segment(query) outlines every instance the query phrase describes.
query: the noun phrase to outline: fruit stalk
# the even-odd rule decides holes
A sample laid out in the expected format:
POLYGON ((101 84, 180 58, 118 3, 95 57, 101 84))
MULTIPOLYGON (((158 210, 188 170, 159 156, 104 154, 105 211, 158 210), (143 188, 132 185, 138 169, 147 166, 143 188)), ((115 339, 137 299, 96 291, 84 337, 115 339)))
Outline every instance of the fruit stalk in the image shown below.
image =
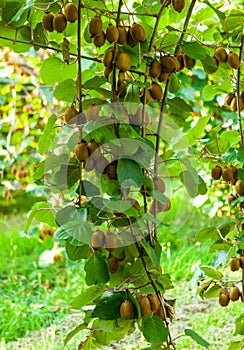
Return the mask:
POLYGON ((239 53, 240 66, 237 71, 237 111, 238 117, 239 129, 241 140, 241 146, 243 150, 244 148, 244 135, 243 130, 241 117, 240 98, 240 83, 241 77, 242 61, 243 55, 244 37, 244 33, 243 31, 242 39, 240 47, 240 55, 239 53))

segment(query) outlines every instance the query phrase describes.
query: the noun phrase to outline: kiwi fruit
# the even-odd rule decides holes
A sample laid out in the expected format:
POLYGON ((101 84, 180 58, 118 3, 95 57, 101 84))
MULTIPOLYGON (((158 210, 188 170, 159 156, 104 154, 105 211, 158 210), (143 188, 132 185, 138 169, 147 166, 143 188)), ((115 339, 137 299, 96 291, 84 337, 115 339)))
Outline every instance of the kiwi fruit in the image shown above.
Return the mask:
POLYGON ((95 231, 92 236, 91 243, 92 247, 95 249, 101 248, 104 247, 105 241, 105 235, 102 231, 98 229, 98 230, 95 231))
POLYGON ((144 28, 141 24, 133 23, 133 24, 130 29, 130 33, 134 41, 138 42, 142 42, 146 40, 146 33, 144 28))
POLYGON ((159 309, 160 305, 160 303, 157 295, 155 294, 149 294, 148 297, 150 301, 151 309, 152 312, 154 313, 159 309))
POLYGON ((92 171, 95 167, 95 160, 94 158, 90 158, 90 156, 86 162, 85 161, 84 167, 87 172, 92 171))
POLYGON ((237 110, 237 97, 234 97, 231 102, 230 105, 230 109, 232 112, 236 112, 237 110))
POLYGON ((116 170, 117 164, 116 162, 110 162, 112 163, 108 164, 105 170, 105 172, 107 175, 110 181, 111 180, 117 180, 117 174, 116 170))
POLYGON ((150 88, 149 90, 150 92, 151 97, 155 100, 161 100, 163 96, 163 91, 161 86, 157 83, 153 83, 150 88))
POLYGON ((148 126, 150 123, 151 119, 149 115, 148 111, 144 110, 144 125, 143 124, 143 108, 141 107, 139 107, 135 115, 131 116, 130 119, 130 123, 134 125, 138 125, 148 126))
POLYGON ((234 302, 238 300, 240 296, 240 291, 238 287, 236 286, 231 286, 229 289, 229 296, 230 300, 234 302))
POLYGON ((69 124, 70 122, 74 123, 76 122, 76 118, 75 117, 77 116, 78 112, 75 108, 71 107, 70 107, 66 109, 64 113, 64 120, 66 124, 69 124))
POLYGON ((219 62, 215 57, 212 58, 214 65, 214 66, 210 73, 212 74, 216 72, 218 70, 219 62))
POLYGON ((118 239, 114 232, 108 231, 105 237, 105 248, 109 251, 111 252, 117 250, 118 246, 118 239))
POLYGON ((167 73, 172 73, 176 71, 179 66, 179 62, 172 56, 163 56, 160 61, 161 65, 161 68, 162 72, 167 73))
POLYGON ((236 199, 238 198, 234 195, 233 194, 229 194, 227 198, 228 205, 231 206, 231 203, 236 199))
POLYGON ((82 143, 77 143, 75 147, 75 150, 74 150, 76 158, 81 162, 86 162, 88 159, 89 158, 88 151, 86 143, 80 142, 82 143))
POLYGON ((56 14, 53 19, 53 29, 56 30, 56 31, 61 33, 62 32, 66 29, 67 25, 67 20, 63 13, 60 12, 56 14))
POLYGON ((141 208, 139 202, 136 200, 132 198, 129 198, 128 196, 127 201, 128 202, 139 212, 140 212, 141 208))
POLYGON ((119 263, 117 259, 115 258, 117 257, 115 257, 111 255, 112 256, 109 256, 107 260, 108 262, 110 274, 113 274, 117 272, 119 267, 119 263))
POLYGON ((165 184, 163 180, 158 177, 154 179, 153 182, 154 189, 160 192, 160 193, 164 193, 166 188, 165 189, 165 184))
POLYGON ((119 35, 117 42, 118 44, 122 44, 121 45, 126 43, 127 41, 127 32, 126 27, 118 27, 119 35))
POLYGON ((240 260, 240 266, 244 271, 244 256, 241 256, 239 260, 240 260))
POLYGON ((97 47, 101 47, 105 44, 106 40, 106 36, 104 32, 102 30, 102 32, 94 37, 94 45, 97 47))
POLYGON ((99 148, 99 144, 96 141, 92 140, 89 142, 88 142, 87 146, 89 157, 92 153, 93 154, 93 158, 96 159, 97 159, 101 156, 101 152, 99 148))
POLYGON ((104 66, 109 67, 113 66, 112 65, 113 57, 113 49, 109 49, 104 53, 102 61, 104 65, 104 66))
POLYGON ((121 84, 124 82, 125 78, 125 72, 121 72, 123 71, 119 72, 118 77, 118 83, 121 84))
POLYGON ((179 64, 180 68, 179 66, 179 71, 183 70, 185 66, 184 65, 184 59, 182 54, 180 54, 176 56, 177 61, 178 60, 179 64))
POLYGON ((148 315, 151 311, 151 306, 149 298, 145 295, 144 295, 139 298, 138 302, 140 306, 141 312, 141 316, 144 317, 148 315))
POLYGON ((171 74, 169 73, 161 72, 161 73, 158 79, 160 83, 161 82, 165 82, 170 78, 171 74))
POLYGON ((75 23, 73 22, 77 21, 78 17, 78 10, 75 4, 73 3, 67 3, 64 8, 64 13, 66 18, 68 22, 75 23))
POLYGON ((228 64, 231 68, 236 69, 240 68, 240 60, 238 55, 234 52, 230 52, 228 55, 227 60, 228 64))
POLYGON ((111 43, 117 42, 117 41, 119 37, 119 31, 117 27, 111 24, 109 24, 106 30, 106 39, 111 43))
POLYGON ((193 69, 196 63, 196 60, 192 58, 185 54, 183 56, 184 67, 185 67, 190 70, 193 69))
POLYGON ((155 314, 159 317, 164 321, 166 321, 166 318, 164 310, 162 306, 160 305, 155 314))
POLYGON ((219 63, 223 63, 227 61, 227 58, 228 56, 225 49, 222 47, 218 47, 215 51, 214 56, 218 61, 219 63))
POLYGON ((44 29, 50 32, 52 32, 54 30, 53 25, 54 14, 48 11, 46 12, 45 13, 42 18, 42 22, 44 29))
POLYGON ((126 84, 123 82, 120 84, 119 85, 117 91, 117 97, 120 98, 124 98, 126 96, 127 90, 126 84))
POLYGON ((230 107, 231 103, 235 96, 233 93, 229 93, 225 98, 224 103, 226 106, 230 107))
POLYGON ((124 72, 130 70, 131 62, 130 63, 130 58, 127 53, 120 53, 117 60, 116 65, 116 66, 120 71, 124 72))
POLYGON ((126 300, 121 304, 120 309, 120 316, 125 319, 130 319, 134 317, 135 312, 133 303, 128 300, 126 300))
POLYGON ((158 79, 161 73, 161 65, 159 61, 155 59, 155 60, 152 61, 149 69, 149 75, 150 77, 158 79))
POLYGON ((170 210, 171 208, 171 202, 169 198, 168 197, 165 203, 162 203, 154 199, 151 203, 149 209, 149 211, 153 216, 154 212, 154 205, 156 209, 156 214, 160 213, 161 212, 166 212, 170 210))
POLYGON ((99 108, 95 105, 97 104, 93 103, 87 108, 86 115, 86 120, 89 121, 97 121, 99 117, 99 108))
POLYGON ((109 77, 110 72, 111 73, 113 69, 110 67, 104 66, 104 69, 103 74, 106 79, 110 78, 109 77))
POLYGON ((102 156, 98 158, 95 163, 95 169, 100 173, 104 173, 106 168, 107 167, 109 163, 107 159, 103 156, 102 156))
POLYGON ((172 0, 172 6, 175 11, 180 13, 181 11, 182 13, 182 9, 183 11, 186 5, 186 1, 184 0, 172 0))
POLYGON ((237 181, 235 185, 235 187, 237 194, 242 196, 243 194, 244 196, 244 184, 242 180, 241 179, 237 180, 237 181))
POLYGON ((219 305, 223 307, 229 306, 228 305, 230 301, 230 299, 229 294, 227 290, 222 290, 219 296, 219 305))
POLYGON ((240 266, 240 260, 236 257, 231 257, 228 264, 231 271, 234 272, 239 270, 240 266))
POLYGON ((222 169, 222 177, 224 181, 228 182, 234 179, 234 173, 232 168, 230 167, 224 167, 226 168, 222 169))
POLYGON ((144 90, 143 88, 141 91, 142 94, 140 99, 143 104, 147 104, 150 103, 151 99, 150 89, 149 91, 149 89, 145 89, 145 92, 144 90), (145 93, 145 97, 144 98, 144 93, 145 93))
POLYGON ((221 167, 217 165, 218 166, 214 166, 211 171, 211 175, 213 180, 219 180, 221 177, 222 173, 222 169, 221 167))
POLYGON ((127 32, 127 40, 126 42, 128 46, 132 47, 136 46, 138 42, 135 40, 133 38, 131 34, 131 26, 127 32))
POLYGON ((90 34, 93 36, 99 35, 102 31, 103 25, 103 23, 100 17, 98 16, 94 16, 96 17, 92 18, 89 24, 89 25, 88 29, 90 34))

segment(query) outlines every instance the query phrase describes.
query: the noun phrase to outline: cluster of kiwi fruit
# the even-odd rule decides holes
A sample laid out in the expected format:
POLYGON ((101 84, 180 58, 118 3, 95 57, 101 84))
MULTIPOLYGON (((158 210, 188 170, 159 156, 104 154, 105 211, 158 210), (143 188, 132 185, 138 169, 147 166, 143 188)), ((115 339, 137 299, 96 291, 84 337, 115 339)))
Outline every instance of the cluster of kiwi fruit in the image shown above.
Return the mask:
POLYGON ((224 63, 228 63, 229 67, 233 69, 237 69, 240 68, 240 61, 239 57, 236 53, 232 51, 228 54, 225 49, 224 47, 217 47, 215 51, 212 59, 215 66, 210 73, 215 73, 218 69, 219 64, 224 63))
MULTIPOLYGON (((233 112, 236 112, 237 110, 237 96, 233 93, 229 93, 225 98, 224 102, 225 106, 233 112)), ((239 97, 239 106, 241 112, 244 108, 244 91, 242 91, 241 95, 239 97)))
MULTIPOLYGON (((242 293, 241 292, 239 288, 234 284, 232 284, 232 286, 228 288, 226 287, 222 288, 222 289, 219 296, 219 304, 223 307, 229 306, 228 305, 231 300, 232 301, 234 302, 239 300, 239 298, 243 299, 242 293)), ((231 257, 228 263, 229 267, 232 272, 237 272, 240 268, 244 270, 244 255, 241 255, 240 258, 239 258, 235 256, 231 257)))
POLYGON ((40 232, 39 236, 39 240, 42 242, 45 241, 48 236, 51 237, 55 236, 54 235, 55 230, 52 228, 45 228, 40 232))
POLYGON ((57 14, 53 14, 52 12, 46 11, 42 18, 42 22, 44 29, 50 32, 54 31, 55 30, 60 33, 64 32, 67 26, 67 22, 69 22, 74 23, 78 18, 78 10, 75 4, 71 2, 69 2, 64 6, 64 11, 60 10, 57 14))
MULTIPOLYGON (((222 168, 221 166, 217 165, 213 167, 211 171, 211 175, 213 180, 218 180, 222 178, 222 179, 230 184, 235 187, 236 194, 235 195, 231 193, 228 197, 227 200, 230 207, 231 203, 239 197, 244 195, 244 184, 242 180, 238 178, 238 171, 237 167, 230 165, 232 166, 222 168)), ((240 203, 241 210, 243 207, 243 203, 240 203)))
POLYGON ((12 168, 11 169, 12 174, 14 175, 17 180, 23 179, 28 177, 29 176, 29 172, 28 168, 25 163, 24 163, 20 165, 14 164, 12 168))

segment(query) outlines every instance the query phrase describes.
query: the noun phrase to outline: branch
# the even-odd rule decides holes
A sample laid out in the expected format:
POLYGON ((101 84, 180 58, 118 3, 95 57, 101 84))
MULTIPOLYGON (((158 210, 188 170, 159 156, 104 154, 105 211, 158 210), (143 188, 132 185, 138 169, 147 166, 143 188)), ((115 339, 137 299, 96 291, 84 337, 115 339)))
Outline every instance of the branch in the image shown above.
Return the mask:
POLYGON ((240 67, 238 68, 237 77, 237 109, 239 128, 241 140, 241 146, 243 150, 244 148, 244 137, 242 123, 241 117, 240 102, 240 82, 241 78, 242 60, 243 54, 244 36, 244 32, 243 32, 241 44, 240 49, 239 60, 240 58, 240 67))

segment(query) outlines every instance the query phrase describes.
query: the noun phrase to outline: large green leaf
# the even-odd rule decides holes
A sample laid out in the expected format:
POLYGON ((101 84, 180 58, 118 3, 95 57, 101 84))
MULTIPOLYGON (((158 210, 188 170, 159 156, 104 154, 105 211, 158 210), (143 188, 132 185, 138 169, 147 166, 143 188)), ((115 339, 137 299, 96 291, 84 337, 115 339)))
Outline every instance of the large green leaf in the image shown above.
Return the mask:
POLYGON ((181 49, 190 57, 194 59, 201 59, 205 58, 207 50, 206 49, 203 45, 200 44, 196 41, 192 41, 186 42, 184 41, 181 45, 181 49))
POLYGON ((56 130, 54 127, 55 124, 57 119, 56 115, 51 115, 53 116, 49 117, 48 122, 42 135, 39 140, 38 149, 40 154, 43 155, 47 149, 49 149, 54 139, 56 134, 56 130))
POLYGON ((185 334, 190 337, 198 344, 206 348, 209 348, 210 344, 211 343, 209 343, 204 339, 200 336, 194 331, 190 329, 185 329, 185 334))
POLYGON ((76 94, 77 90, 76 86, 75 81, 71 79, 67 79, 58 84, 55 88, 54 93, 54 97, 58 99, 59 100, 64 101, 70 103, 72 103, 76 94))
POLYGON ((84 306, 93 304, 93 302, 103 294, 103 290, 98 288, 99 287, 92 286, 94 287, 90 287, 85 290, 79 295, 74 299, 71 305, 73 309, 79 310, 84 306))
POLYGON ((235 334, 237 334, 244 335, 244 313, 242 314, 237 318, 236 323, 235 334))
POLYGON ((86 282, 88 286, 95 284, 103 284, 108 282, 110 278, 109 269, 108 263, 105 255, 99 251, 95 251, 91 256, 86 263, 84 268, 86 272, 86 282))
POLYGON ((56 226, 55 215, 55 213, 52 207, 49 203, 45 202, 38 202, 33 205, 31 212, 29 213, 27 221, 26 220, 24 231, 27 233, 31 224, 31 223, 34 218, 39 221, 44 222, 51 226, 56 226))
POLYGON ((77 246, 70 244, 67 240, 66 245, 66 251, 68 258, 72 261, 76 261, 82 259, 86 259, 90 250, 91 249, 89 245, 85 245, 77 246))
POLYGON ((202 243, 210 239, 214 241, 218 239, 219 237, 219 235, 217 229, 214 227, 209 227, 211 228, 207 228, 201 229, 201 230, 197 232, 196 236, 196 240, 201 243, 202 243))
POLYGON ((77 73, 77 68, 76 64, 67 64, 60 59, 52 56, 43 61, 40 72, 40 75, 44 83, 49 84, 53 84, 57 82, 61 82, 68 79, 73 79, 76 77, 77 73))
POLYGON ((167 341, 168 337, 168 330, 165 325, 165 324, 162 319, 155 315, 153 317, 149 316, 143 318, 142 321, 142 332, 146 340, 151 343, 161 343, 167 341))
POLYGON ((144 181, 144 177, 142 171, 142 169, 139 164, 134 161, 130 159, 119 159, 117 168, 118 180, 119 184, 124 188, 130 188, 130 186, 140 187, 143 185, 144 181))
POLYGON ((116 319, 120 317, 120 307, 126 298, 126 296, 125 292, 117 292, 119 293, 113 292, 105 292, 100 299, 97 304, 92 314, 93 317, 98 317, 99 319, 106 320, 112 320, 116 319))

